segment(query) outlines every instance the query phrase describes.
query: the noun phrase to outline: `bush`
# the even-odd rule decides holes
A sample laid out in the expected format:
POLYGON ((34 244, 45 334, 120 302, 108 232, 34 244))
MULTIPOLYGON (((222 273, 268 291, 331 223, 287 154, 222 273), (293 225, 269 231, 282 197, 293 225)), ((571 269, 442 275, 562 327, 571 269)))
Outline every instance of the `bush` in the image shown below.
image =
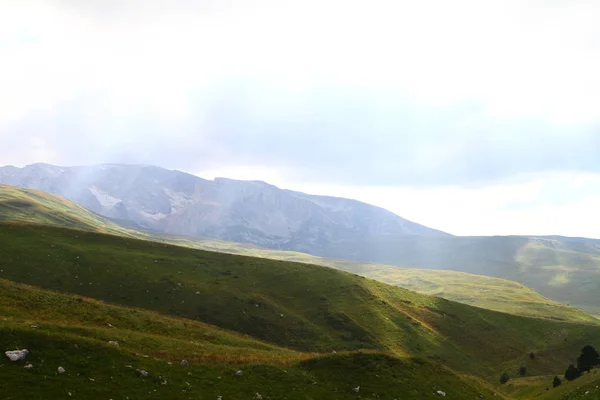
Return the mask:
POLYGON ((592 368, 600 365, 600 356, 593 346, 587 344, 581 351, 581 353, 577 359, 577 368, 580 372, 584 372, 588 371, 592 368))
POLYGON ((555 388, 561 385, 562 382, 558 376, 555 376, 553 380, 553 387, 555 388))
POLYGON ((521 376, 525 376, 527 371, 526 367, 525 366, 521 366, 519 369, 519 375, 521 376))
POLYGON ((500 383, 503 384, 504 384, 509 381, 510 377, 506 372, 502 374, 500 378, 500 383))
POLYGON ((535 358, 535 354, 532 352, 529 353, 529 358, 532 360, 536 359, 535 358))
POLYGON ((567 369, 564 376, 566 380, 571 381, 581 376, 581 371, 572 364, 571 363, 567 369))

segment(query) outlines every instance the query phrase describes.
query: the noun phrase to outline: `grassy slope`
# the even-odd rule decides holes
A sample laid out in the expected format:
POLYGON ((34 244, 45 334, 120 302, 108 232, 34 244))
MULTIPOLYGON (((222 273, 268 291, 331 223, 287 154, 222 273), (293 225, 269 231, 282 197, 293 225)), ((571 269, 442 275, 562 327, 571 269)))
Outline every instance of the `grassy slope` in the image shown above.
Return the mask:
POLYGON ((367 243, 345 243, 322 252, 321 256, 326 257, 345 251, 348 259, 377 262, 387 264, 433 269, 451 270, 502 278, 519 282, 535 290, 544 296, 559 302, 568 303, 593 314, 600 314, 600 240, 556 237, 524 237, 510 236, 429 238, 405 236, 389 240, 378 240, 367 243))
POLYGON ((88 298, 51 292, 0 279, 0 350, 27 348, 31 352, 26 360, 35 366, 30 372, 23 368, 24 362, 12 363, 0 357, 0 390, 3 399, 40 398, 75 398, 214 399, 221 395, 227 399, 250 398, 258 391, 266 398, 289 399, 357 398, 351 388, 360 385, 362 398, 392 399, 401 396, 406 399, 436 398, 433 388, 444 389, 450 399, 475 398, 481 394, 484 398, 493 398, 493 391, 473 380, 459 376, 436 363, 417 359, 400 359, 379 353, 347 353, 323 356, 299 353, 264 343, 199 322, 169 317, 143 310, 112 306, 88 298), (151 376, 143 380, 134 372, 137 367, 149 371, 151 376), (56 373, 58 366, 64 367, 68 373, 60 376, 56 373), (189 366, 178 365, 181 359, 189 360, 189 366), (119 346, 108 344, 109 340, 118 340, 119 346), (234 375, 238 369, 244 370, 242 376, 234 375))
POLYGON ((328 268, 202 251, 144 241, 50 227, 3 224, 0 228, 0 241, 3 245, 3 255, 0 261, 0 276, 10 280, 87 296, 127 306, 143 307, 166 314, 199 320, 242 333, 285 347, 302 351, 315 352, 367 349, 389 352, 398 356, 431 357, 460 372, 476 375, 494 382, 503 371, 515 374, 521 364, 526 364, 531 374, 554 374, 562 372, 565 362, 584 345, 600 337, 600 327, 519 317, 477 308, 419 294, 328 268), (534 361, 528 360, 527 355, 531 350, 539 354, 534 361))
POLYGON ((409 269, 339 260, 331 260, 296 252, 270 250, 242 244, 205 239, 196 239, 173 236, 160 236, 128 230, 98 216, 62 197, 38 191, 0 185, 0 220, 20 222, 42 223, 110 233, 125 236, 164 242, 192 248, 282 260, 308 263, 327 266, 359 274, 366 277, 413 290, 480 307, 532 317, 594 322, 595 319, 575 308, 551 301, 523 286, 510 281, 450 271, 428 271, 409 269))
POLYGON ((15 187, 8 185, 0 185, 0 221, 21 222, 56 225, 65 227, 127 236, 131 236, 135 233, 116 224, 62 197, 40 191, 15 187))

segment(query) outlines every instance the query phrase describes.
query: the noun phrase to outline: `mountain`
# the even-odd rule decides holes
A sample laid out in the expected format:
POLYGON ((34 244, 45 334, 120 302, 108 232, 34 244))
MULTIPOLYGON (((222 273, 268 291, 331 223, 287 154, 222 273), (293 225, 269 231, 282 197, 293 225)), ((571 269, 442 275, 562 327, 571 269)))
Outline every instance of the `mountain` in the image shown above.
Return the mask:
POLYGON ((573 307, 549 300, 523 285, 508 280, 458 272, 402 268, 343 260, 327 259, 297 252, 264 249, 251 245, 207 239, 201 239, 135 231, 121 227, 63 197, 31 189, 25 189, 7 185, 0 185, 0 221, 18 223, 51 225, 154 241, 192 248, 287 261, 299 262, 331 267, 423 293, 493 310, 530 317, 588 323, 600 323, 599 320, 573 307))
POLYGON ((142 227, 163 233, 213 238, 231 241, 251 243, 265 247, 314 253, 328 249, 332 244, 408 235, 444 237, 448 234, 411 222, 383 209, 353 200, 312 195, 286 190, 258 181, 239 181, 221 178, 210 181, 186 173, 149 166, 111 164, 86 167, 60 167, 44 164, 35 164, 21 168, 9 166, 0 168, 0 183, 40 190, 64 196, 105 217, 132 222, 142 227))

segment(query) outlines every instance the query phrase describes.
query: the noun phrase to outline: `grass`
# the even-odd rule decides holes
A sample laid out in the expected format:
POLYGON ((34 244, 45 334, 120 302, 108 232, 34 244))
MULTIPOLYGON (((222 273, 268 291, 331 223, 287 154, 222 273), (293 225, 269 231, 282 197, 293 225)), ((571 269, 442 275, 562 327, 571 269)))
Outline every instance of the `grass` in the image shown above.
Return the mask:
POLYGON ((436 398, 435 390, 445 390, 449 399, 474 398, 497 398, 493 389, 475 379, 458 375, 438 363, 424 359, 400 358, 378 352, 357 352, 322 355, 302 353, 282 348, 199 322, 165 316, 149 311, 106 304, 89 298, 49 291, 0 279, 0 350, 27 348, 31 352, 25 362, 12 363, 4 357, 0 358, 0 390, 4 399, 39 398, 73 398, 216 399, 218 395, 228 399, 251 398, 258 392, 265 398, 282 399, 356 399, 359 395, 351 389, 360 386, 360 397, 368 399, 411 399, 436 398), (139 378, 136 369, 148 370, 149 378, 139 378), (59 365, 68 371, 63 375, 56 374, 59 365), (25 363, 33 363, 33 370, 24 370, 25 363), (182 358, 190 363, 185 366, 179 365, 182 358), (242 376, 235 375, 237 370, 242 370, 242 376), (108 341, 118 341, 118 347, 108 341))
POLYGON ((167 315, 201 321, 283 347, 303 352, 330 353, 336 351, 372 350, 404 357, 423 357, 438 361, 461 373, 478 376, 494 383, 505 369, 514 374, 524 361, 533 374, 559 373, 568 358, 600 333, 598 326, 525 318, 472 307, 416 293, 332 269, 317 266, 201 251, 145 241, 46 226, 3 224, 0 229, 0 242, 5 246, 0 265, 0 276, 9 280, 80 295, 130 307, 144 308, 167 315), (527 355, 531 350, 539 354, 535 362, 527 362, 527 355))
POLYGON ((381 265, 323 258, 297 252, 264 249, 251 245, 214 240, 155 234, 135 231, 123 228, 61 197, 43 192, 4 185, 0 185, 0 221, 6 221, 49 224, 143 239, 198 249, 287 261, 299 262, 332 267, 419 292, 437 296, 471 305, 513 314, 539 318, 595 323, 599 320, 575 308, 545 298, 525 286, 512 281, 453 271, 441 271, 394 267, 381 265))

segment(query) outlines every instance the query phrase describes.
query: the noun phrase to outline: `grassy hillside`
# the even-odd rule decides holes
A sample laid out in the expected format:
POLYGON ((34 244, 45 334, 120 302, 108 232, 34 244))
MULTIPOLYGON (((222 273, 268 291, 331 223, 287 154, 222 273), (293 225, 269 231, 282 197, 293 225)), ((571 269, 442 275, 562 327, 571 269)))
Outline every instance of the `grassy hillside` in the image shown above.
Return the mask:
POLYGON ((61 197, 38 191, 0 185, 0 220, 18 222, 41 223, 109 233, 206 250, 327 266, 359 274, 366 277, 413 290, 480 307, 526 316, 574 321, 595 321, 595 319, 577 309, 544 298, 528 288, 510 281, 451 271, 425 271, 417 269, 401 269, 394 267, 341 260, 331 260, 296 252, 269 250, 250 245, 215 240, 159 235, 125 229, 61 197))
POLYGON ((319 255, 325 258, 345 250, 348 259, 394 265, 441 270, 452 270, 513 280, 528 286, 546 297, 556 301, 570 304, 591 313, 600 315, 600 240, 557 237, 527 237, 511 236, 434 238, 402 236, 391 240, 373 240, 369 242, 339 244, 340 247, 324 249, 319 255))
POLYGON ((600 327, 519 317, 472 307, 420 294, 325 267, 201 251, 157 243, 52 227, 3 224, 0 229, 0 241, 4 247, 0 265, 0 276, 9 280, 77 294, 127 306, 147 308, 164 314, 198 320, 297 351, 326 353, 364 349, 388 353, 398 356, 424 357, 441 362, 459 372, 478 376, 494 383, 504 370, 515 376, 520 365, 526 365, 532 375, 561 373, 568 359, 584 345, 600 336, 600 327), (527 355, 533 351, 538 355, 530 361, 527 355))
POLYGON ((391 399, 400 396, 406 399, 435 398, 433 388, 444 389, 451 399, 483 397, 495 398, 493 391, 474 380, 459 376, 436 363, 420 359, 401 359, 381 353, 346 353, 323 355, 301 353, 281 348, 198 322, 170 317, 147 311, 109 305, 84 297, 50 292, 0 279, 0 351, 27 348, 30 353, 24 362, 11 363, 6 357, 0 358, 0 390, 3 399, 42 398, 77 398, 96 399, 119 398, 170 399, 216 399, 219 395, 226 399, 253 398, 257 392, 267 399, 290 399, 357 398, 352 388, 360 385, 361 398, 391 399), (149 372, 148 378, 139 378, 136 369, 143 369, 149 372), (56 374, 60 365, 67 371, 64 375, 56 374), (34 366, 30 371, 23 368, 28 362, 34 366), (180 365, 181 360, 187 360, 189 365, 180 365), (118 345, 108 343, 117 340, 118 345), (241 369, 242 376, 235 375, 241 369))
POLYGON ((132 232, 62 197, 40 191, 27 189, 6 185, 0 185, 0 221, 11 222, 22 222, 55 225, 84 230, 91 230, 96 232, 117 234, 124 236, 131 236, 132 232))

